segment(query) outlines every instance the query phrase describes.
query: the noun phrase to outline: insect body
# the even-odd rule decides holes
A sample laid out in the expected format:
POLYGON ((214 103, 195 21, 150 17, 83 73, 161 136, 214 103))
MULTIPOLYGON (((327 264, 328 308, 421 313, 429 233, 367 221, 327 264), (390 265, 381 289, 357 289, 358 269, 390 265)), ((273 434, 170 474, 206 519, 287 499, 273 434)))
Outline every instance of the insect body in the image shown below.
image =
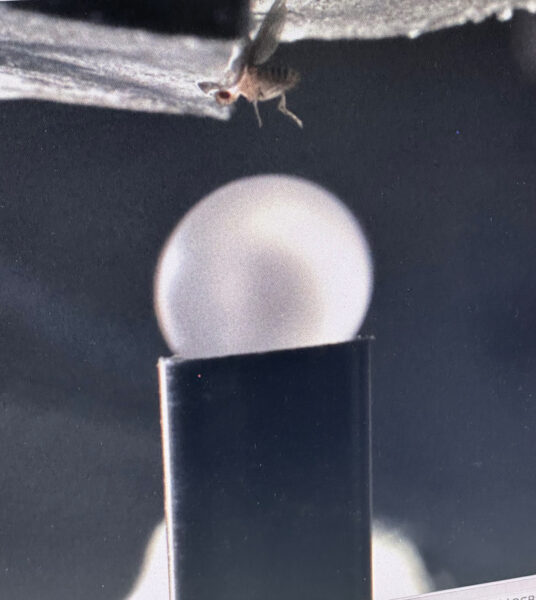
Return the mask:
POLYGON ((302 121, 286 107, 286 92, 295 87, 300 79, 299 73, 289 67, 268 62, 276 50, 286 15, 286 9, 285 0, 276 0, 267 14, 257 34, 252 40, 248 38, 247 42, 241 54, 231 67, 231 80, 227 86, 223 83, 203 82, 198 84, 201 90, 206 93, 213 93, 217 102, 222 105, 228 105, 237 101, 241 95, 253 104, 260 128, 262 124, 257 102, 280 98, 278 109, 296 122, 299 127, 303 127, 302 121))

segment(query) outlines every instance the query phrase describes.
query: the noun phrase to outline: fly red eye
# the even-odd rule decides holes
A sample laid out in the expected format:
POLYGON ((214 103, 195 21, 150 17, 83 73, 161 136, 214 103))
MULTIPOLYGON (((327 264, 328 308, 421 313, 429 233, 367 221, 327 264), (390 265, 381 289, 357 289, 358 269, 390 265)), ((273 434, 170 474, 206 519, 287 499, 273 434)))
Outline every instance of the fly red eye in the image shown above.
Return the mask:
POLYGON ((218 97, 221 99, 225 100, 229 99, 231 95, 230 92, 226 91, 219 91, 218 93, 218 97))

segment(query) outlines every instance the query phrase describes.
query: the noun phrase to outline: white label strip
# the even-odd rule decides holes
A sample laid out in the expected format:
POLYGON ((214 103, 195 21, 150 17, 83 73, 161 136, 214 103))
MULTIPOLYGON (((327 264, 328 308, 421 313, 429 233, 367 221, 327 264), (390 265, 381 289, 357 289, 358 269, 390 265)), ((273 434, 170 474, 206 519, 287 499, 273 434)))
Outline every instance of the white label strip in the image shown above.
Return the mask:
POLYGON ((536 600, 536 575, 532 576, 518 578, 458 588, 449 589, 406 598, 399 600, 536 600))

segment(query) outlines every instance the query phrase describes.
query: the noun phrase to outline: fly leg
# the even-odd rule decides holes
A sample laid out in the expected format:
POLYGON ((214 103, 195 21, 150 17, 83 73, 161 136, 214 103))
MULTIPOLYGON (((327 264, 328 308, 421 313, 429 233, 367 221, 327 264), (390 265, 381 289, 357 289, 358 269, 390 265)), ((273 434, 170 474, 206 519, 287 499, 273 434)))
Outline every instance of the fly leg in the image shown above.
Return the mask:
POLYGON ((255 100, 253 103, 254 108, 257 119, 258 120, 259 128, 261 128, 263 124, 262 121, 258 107, 258 102, 255 100))
POLYGON ((286 103, 286 98, 285 93, 282 93, 278 106, 278 110, 284 114, 289 117, 301 128, 303 128, 303 122, 292 112, 287 108, 286 103))

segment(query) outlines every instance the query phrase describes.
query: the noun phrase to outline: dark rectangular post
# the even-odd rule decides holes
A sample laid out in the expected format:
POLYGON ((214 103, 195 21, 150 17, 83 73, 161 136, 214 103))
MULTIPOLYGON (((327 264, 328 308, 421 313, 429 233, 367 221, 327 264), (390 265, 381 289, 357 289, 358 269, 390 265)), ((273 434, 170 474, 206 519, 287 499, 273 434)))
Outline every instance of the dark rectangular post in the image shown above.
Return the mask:
POLYGON ((370 563, 370 450, 369 340, 360 339, 347 343, 274 352, 197 360, 163 359, 159 361, 171 594, 172 600, 369 600, 371 596, 370 563))

